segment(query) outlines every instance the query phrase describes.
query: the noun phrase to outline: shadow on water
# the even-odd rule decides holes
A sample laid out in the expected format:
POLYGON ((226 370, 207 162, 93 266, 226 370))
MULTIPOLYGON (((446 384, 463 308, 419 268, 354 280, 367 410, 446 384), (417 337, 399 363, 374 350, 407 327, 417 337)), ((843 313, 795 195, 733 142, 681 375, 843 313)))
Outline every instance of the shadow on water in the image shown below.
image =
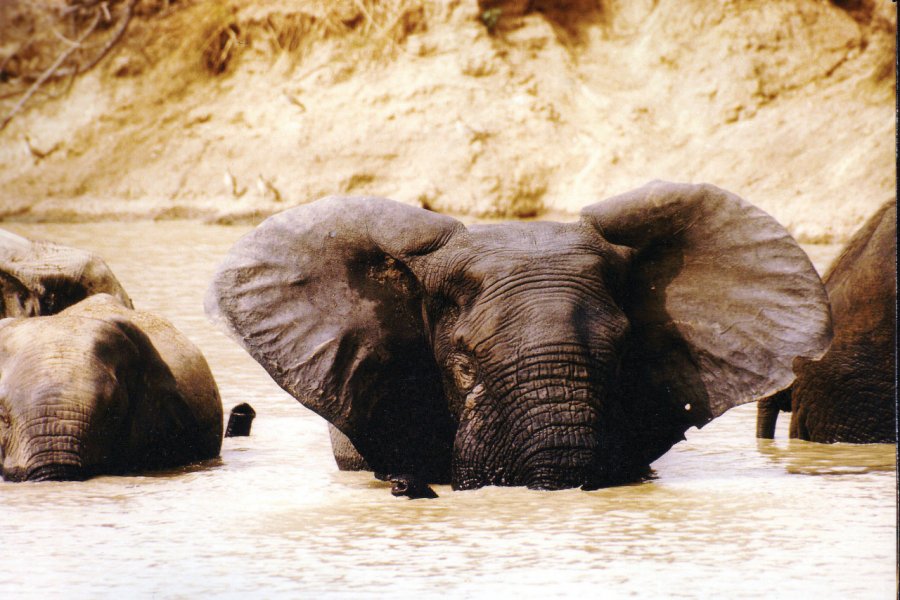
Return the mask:
POLYGON ((148 478, 161 478, 166 479, 182 475, 212 471, 223 468, 225 464, 221 456, 214 458, 196 462, 181 466, 163 469, 142 473, 141 475, 148 478))
POLYGON ((759 452, 773 463, 784 467, 789 474, 818 475, 856 475, 877 472, 889 472, 896 470, 896 447, 892 444, 849 444, 845 443, 823 444, 794 439, 779 441, 768 439, 761 439, 756 441, 759 452))

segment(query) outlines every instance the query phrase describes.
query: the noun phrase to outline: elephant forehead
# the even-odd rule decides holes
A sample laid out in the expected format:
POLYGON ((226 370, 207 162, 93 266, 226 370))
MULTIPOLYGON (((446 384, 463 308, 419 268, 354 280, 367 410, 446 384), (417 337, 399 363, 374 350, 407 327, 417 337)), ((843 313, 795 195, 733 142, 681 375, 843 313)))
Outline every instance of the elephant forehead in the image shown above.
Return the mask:
POLYGON ((533 222, 508 222, 493 224, 478 224, 468 227, 470 238, 474 246, 484 248, 495 248, 516 249, 524 252, 553 249, 584 243, 584 237, 583 232, 578 223, 567 223, 537 221, 533 222))
POLYGON ((539 276, 543 274, 550 279, 568 274, 575 277, 598 276, 610 265, 621 263, 621 258, 611 245, 594 236, 588 235, 575 223, 531 222, 473 226, 470 231, 470 244, 460 264, 465 271, 486 283, 524 274, 539 276))
POLYGON ((58 316, 37 317, 17 320, 0 332, 0 347, 4 353, 31 361, 40 361, 82 356, 86 357, 94 355, 99 340, 109 340, 122 337, 114 327, 108 323, 96 319, 84 318, 62 317, 58 316))

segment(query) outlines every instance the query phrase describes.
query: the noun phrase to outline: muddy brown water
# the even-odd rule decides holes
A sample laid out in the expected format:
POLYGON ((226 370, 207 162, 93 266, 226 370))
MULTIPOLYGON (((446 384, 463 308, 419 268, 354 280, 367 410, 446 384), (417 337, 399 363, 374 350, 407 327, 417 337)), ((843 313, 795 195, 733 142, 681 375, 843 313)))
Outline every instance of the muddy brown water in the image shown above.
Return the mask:
MULTIPOLYGON (((134 477, 99 477, 86 482, 0 483, 0 542, 3 548, 0 596, 55 598, 399 597, 504 598, 556 597, 725 598, 756 597, 825 598, 894 598, 896 591, 896 470, 894 445, 820 445, 787 440, 787 419, 782 418, 775 441, 755 440, 755 404, 740 406, 687 438, 654 464, 655 479, 638 484, 595 491, 541 492, 497 487, 459 493, 438 485, 439 500, 410 501, 391 497, 388 486, 363 473, 340 473, 333 464, 325 423, 278 388, 249 356, 205 320, 201 299, 216 264, 245 229, 176 223, 45 225, 6 224, 13 232, 90 249, 104 256, 140 308, 164 314, 202 348, 218 381, 226 410, 248 401, 258 412, 250 438, 226 439, 219 460, 179 470, 134 477)), ((831 261, 837 246, 806 248, 819 268, 831 261)))

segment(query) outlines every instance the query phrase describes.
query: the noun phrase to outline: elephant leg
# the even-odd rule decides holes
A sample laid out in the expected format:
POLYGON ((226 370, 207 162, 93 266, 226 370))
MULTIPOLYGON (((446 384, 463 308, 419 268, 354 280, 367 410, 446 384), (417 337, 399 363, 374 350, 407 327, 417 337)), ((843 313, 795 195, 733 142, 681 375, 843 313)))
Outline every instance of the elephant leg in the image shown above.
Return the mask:
POLYGON ((371 471, 371 468, 346 435, 345 435, 333 425, 329 423, 329 430, 332 448, 335 460, 339 469, 346 471, 371 471))
POLYGON ((757 406, 757 426, 756 437, 763 439, 770 439, 774 438, 778 417, 780 412, 791 412, 791 388, 788 388, 773 395, 758 401, 757 406))

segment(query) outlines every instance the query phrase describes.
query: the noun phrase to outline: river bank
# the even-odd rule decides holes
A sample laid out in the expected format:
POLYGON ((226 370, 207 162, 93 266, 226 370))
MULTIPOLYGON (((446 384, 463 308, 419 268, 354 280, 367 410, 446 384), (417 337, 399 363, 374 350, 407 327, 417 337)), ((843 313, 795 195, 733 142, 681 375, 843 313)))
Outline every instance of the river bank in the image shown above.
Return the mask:
MULTIPOLYGON (((41 93, 0 134, 0 221, 63 221, 195 219, 211 223, 255 223, 273 212, 329 194, 377 194, 451 214, 482 218, 513 218, 576 215, 581 206, 658 179, 714 183, 735 192, 770 212, 804 243, 841 243, 895 190, 894 5, 876 2, 795 2, 605 1, 534 2, 418 1, 275 2, 194 0, 163 2, 142 0, 123 40, 95 69, 41 93)), ((0 8, 4 57, 27 35, 26 3, 13 1, 0 8)), ((0 91, 10 92, 25 85, 26 59, 7 61, 0 91)), ((1 100, 5 112, 17 99, 1 100)))

